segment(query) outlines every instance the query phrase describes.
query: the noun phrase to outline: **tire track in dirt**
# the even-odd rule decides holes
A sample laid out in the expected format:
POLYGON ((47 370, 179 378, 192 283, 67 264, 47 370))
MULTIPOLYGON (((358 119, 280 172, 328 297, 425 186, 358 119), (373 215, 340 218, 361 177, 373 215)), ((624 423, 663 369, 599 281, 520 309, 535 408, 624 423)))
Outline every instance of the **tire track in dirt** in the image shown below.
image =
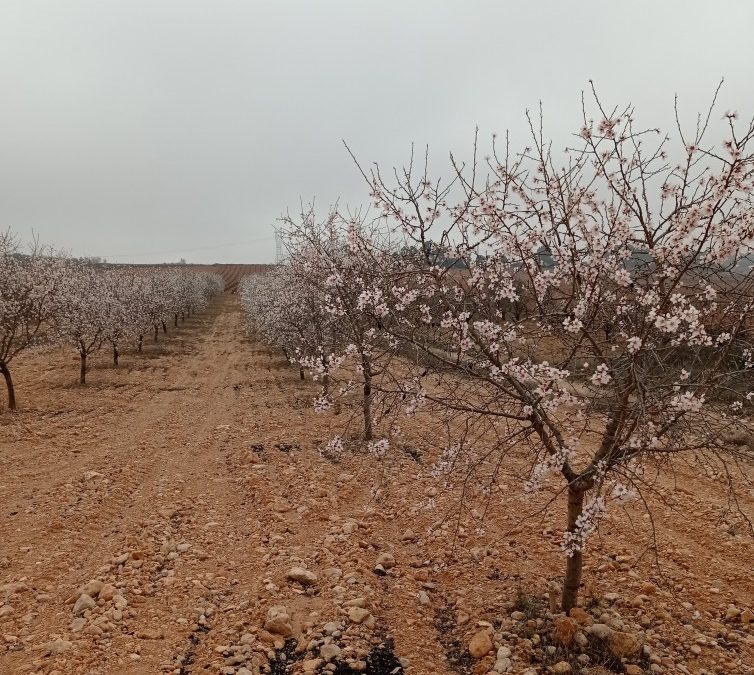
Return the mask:
MULTIPOLYGON (((16 524, 24 530, 32 533, 40 529, 40 521, 44 522, 49 516, 50 510, 54 513, 62 508, 61 501, 66 500, 69 506, 66 516, 91 511, 92 502, 97 502, 97 517, 93 523, 95 528, 131 507, 130 496, 158 460, 158 454, 148 451, 153 442, 149 436, 150 430, 159 428, 171 413, 175 397, 166 397, 152 390, 147 390, 148 396, 141 400, 133 418, 123 425, 117 417, 108 422, 113 409, 106 411, 105 424, 92 430, 92 420, 103 414, 94 408, 76 416, 74 432, 80 443, 70 455, 68 444, 73 441, 67 434, 58 445, 62 456, 57 464, 46 469, 49 479, 34 486, 40 493, 34 497, 34 509, 23 524, 16 524), (118 476, 114 484, 104 482, 113 472, 118 476), (101 474, 86 479, 87 472, 101 474)), ((67 396, 97 397, 98 392, 73 390, 67 396)), ((81 537, 88 538, 88 531, 80 531, 81 537)), ((46 470, 36 469, 39 476, 46 470)), ((34 541, 27 543, 34 548, 34 541)))

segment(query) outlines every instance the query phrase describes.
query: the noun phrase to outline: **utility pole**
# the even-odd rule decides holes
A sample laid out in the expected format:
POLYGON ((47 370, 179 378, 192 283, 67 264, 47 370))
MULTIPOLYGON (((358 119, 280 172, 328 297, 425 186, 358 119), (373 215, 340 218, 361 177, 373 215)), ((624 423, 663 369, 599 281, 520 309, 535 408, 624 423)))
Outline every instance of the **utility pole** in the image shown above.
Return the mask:
POLYGON ((278 232, 275 233, 276 252, 276 256, 275 260, 276 264, 281 264, 283 260, 283 242, 282 235, 278 232))

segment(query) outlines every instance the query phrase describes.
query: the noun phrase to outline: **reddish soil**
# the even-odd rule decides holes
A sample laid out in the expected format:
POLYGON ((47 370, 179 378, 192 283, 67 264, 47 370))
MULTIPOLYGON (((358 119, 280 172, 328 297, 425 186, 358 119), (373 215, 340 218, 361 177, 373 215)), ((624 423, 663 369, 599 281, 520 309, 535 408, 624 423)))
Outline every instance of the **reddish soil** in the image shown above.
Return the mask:
POLYGON ((253 264, 194 264, 182 265, 174 263, 167 263, 158 265, 150 264, 124 264, 124 266, 142 268, 155 268, 159 269, 172 268, 183 268, 205 272, 219 274, 223 279, 225 283, 225 290, 231 292, 235 292, 241 279, 250 275, 265 273, 275 265, 265 263, 253 264))
MULTIPOLYGON (((26 355, 14 364, 20 410, 0 416, 0 673, 225 673, 288 672, 401 672, 392 651, 410 674, 488 673, 495 664, 495 653, 474 660, 466 651, 472 634, 488 632, 495 647, 511 648, 509 672, 547 672, 557 661, 570 660, 576 673, 583 666, 559 647, 547 652, 550 619, 540 602, 562 571, 560 503, 545 515, 523 519, 536 506, 524 501, 520 484, 503 473, 481 525, 470 508, 459 523, 442 519, 458 503, 459 493, 432 477, 433 449, 417 444, 382 461, 353 448, 337 463, 321 458, 318 451, 341 427, 342 417, 312 411, 316 388, 278 355, 247 337, 236 297, 226 293, 203 315, 195 317, 144 354, 123 354, 119 370, 107 365, 106 353, 94 357, 87 387, 76 386, 77 364, 69 351, 47 351, 26 355), (293 641, 286 644, 266 621, 270 607, 285 605, 293 641), (99 581, 88 589, 96 605, 74 617, 74 603, 89 580, 99 581), (326 669, 318 659, 321 644, 337 645, 342 654, 326 669), (315 573, 311 586, 285 578, 294 565, 315 573), (395 565, 376 575, 375 564, 383 552, 395 557, 395 565), (365 605, 366 616, 347 604, 365 605)), ((694 465, 679 470, 650 503, 658 531, 659 564, 646 547, 653 541, 650 521, 639 507, 612 514, 588 549, 582 599, 592 618, 645 642, 647 653, 626 659, 642 672, 754 673, 754 623, 745 622, 754 606, 754 545, 741 515, 731 510, 722 478, 699 476, 694 465)), ((754 516, 754 493, 747 486, 740 492, 740 510, 754 516)), ((603 672, 597 652, 581 672, 603 672)), ((624 668, 621 663, 605 658, 603 665, 624 668)))
POLYGON ((226 290, 232 292, 236 290, 241 279, 248 275, 264 273, 274 266, 270 264, 211 264, 209 265, 192 265, 192 268, 219 274, 224 278, 226 290))

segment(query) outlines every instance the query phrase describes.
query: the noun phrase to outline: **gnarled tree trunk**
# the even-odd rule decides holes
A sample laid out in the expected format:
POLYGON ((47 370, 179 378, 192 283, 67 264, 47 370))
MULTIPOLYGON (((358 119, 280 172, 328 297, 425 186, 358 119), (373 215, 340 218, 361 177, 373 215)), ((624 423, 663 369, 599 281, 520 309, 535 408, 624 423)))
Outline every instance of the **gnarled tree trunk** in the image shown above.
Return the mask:
POLYGON ((165 321, 161 321, 163 332, 164 333, 166 334, 167 332, 167 327, 165 321))
POLYGON ((80 350, 80 379, 79 381, 82 386, 86 384, 87 358, 87 354, 85 348, 81 347, 80 350))
POLYGON ((329 359, 323 354, 321 357, 321 361, 324 369, 324 373, 322 379, 323 390, 325 395, 329 395, 330 387, 330 380, 328 372, 329 359))
POLYGON ((371 441, 373 436, 372 423, 372 389, 371 384, 372 380, 371 363, 366 357, 362 357, 363 377, 363 406, 364 428, 364 441, 371 441))
POLYGON ((139 335, 138 338, 138 352, 140 353, 142 352, 143 344, 143 335, 139 335))
POLYGON ((158 324, 154 324, 153 326, 154 330, 154 341, 157 342, 158 340, 159 331, 159 327, 158 324))
POLYGON ((8 398, 8 407, 11 411, 16 409, 16 402, 14 386, 8 365, 4 361, 0 361, 0 370, 5 380, 8 398))
POLYGON ((116 368, 119 364, 119 352, 116 344, 114 343, 112 344, 113 350, 113 363, 116 368))
MULTIPOLYGON (((583 555, 580 550, 567 557, 566 570, 562 596, 562 610, 567 614, 577 603, 583 565, 583 555)), ((570 484, 568 492, 567 530, 575 533, 577 521, 583 510, 585 490, 570 484)))

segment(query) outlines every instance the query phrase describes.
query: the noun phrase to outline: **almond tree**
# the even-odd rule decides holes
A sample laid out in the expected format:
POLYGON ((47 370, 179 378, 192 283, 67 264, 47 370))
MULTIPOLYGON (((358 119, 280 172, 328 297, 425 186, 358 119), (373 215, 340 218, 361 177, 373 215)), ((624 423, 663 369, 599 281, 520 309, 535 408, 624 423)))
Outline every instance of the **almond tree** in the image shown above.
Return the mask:
POLYGON ((171 292, 168 274, 161 270, 151 270, 143 275, 143 296, 142 317, 153 333, 153 341, 158 341, 160 327, 166 330, 165 320, 170 315, 171 299, 171 292))
POLYGON ((179 315, 183 322, 187 314, 190 316, 192 308, 191 299, 194 290, 195 282, 195 273, 187 270, 180 270, 176 272, 176 282, 177 296, 174 311, 174 327, 178 326, 179 315))
MULTIPOLYGON (((306 330, 311 325, 304 308, 305 296, 296 291, 295 276, 289 266, 279 266, 264 274, 246 276, 239 284, 239 295, 245 310, 250 328, 267 344, 280 349, 288 361, 293 363, 297 352, 306 351, 306 330)), ((303 365, 300 370, 302 380, 304 377, 303 365)))
POLYGON ((447 449, 446 467, 458 466, 464 452, 474 466, 491 457, 482 440, 470 447, 461 431, 473 424, 477 438, 493 439, 498 463, 513 463, 523 452, 529 463, 524 488, 531 492, 557 475, 567 496, 566 530, 561 544, 567 560, 561 608, 567 612, 577 603, 585 544, 610 502, 624 503, 649 485, 648 473, 661 471, 677 453, 688 453, 707 462, 718 462, 726 473, 744 451, 725 444, 726 430, 748 427, 744 415, 751 407, 754 358, 751 321, 754 158, 750 149, 754 125, 737 126, 735 113, 726 114, 728 133, 719 148, 706 143, 711 113, 701 116, 692 137, 681 135, 680 162, 668 159, 669 139, 655 129, 638 129, 632 108, 605 109, 595 94, 593 120, 585 109, 583 126, 562 160, 555 157, 540 124, 529 118, 533 143, 518 154, 494 144, 485 166, 476 158, 466 166, 451 158, 454 178, 449 184, 431 180, 426 168, 417 172, 413 164, 387 182, 377 168, 366 175, 375 202, 389 228, 408 242, 400 271, 393 273, 394 292, 385 296, 391 320, 382 324, 389 337, 423 354, 421 365, 407 363, 392 375, 392 390, 412 411, 419 407, 435 411, 460 438, 447 449))
POLYGON ((112 349, 113 364, 116 368, 119 364, 120 353, 124 344, 131 342, 137 337, 139 323, 138 318, 137 290, 134 276, 130 271, 113 269, 102 274, 102 285, 104 296, 104 303, 102 320, 103 324, 103 340, 109 343, 112 349))
POLYGON ((23 254, 9 231, 0 235, 0 370, 5 380, 9 409, 15 410, 17 406, 15 390, 9 366, 14 357, 24 350, 39 344, 44 340, 55 306, 55 297, 61 281, 62 259, 51 256, 50 252, 35 243, 29 254, 23 254))
MULTIPOLYGON (((361 408, 363 423, 363 440, 373 441, 374 431, 376 381, 383 373, 394 353, 394 344, 387 338, 384 323, 389 318, 387 302, 380 284, 394 260, 388 240, 381 239, 379 231, 357 214, 345 218, 335 209, 322 221, 318 221, 312 206, 293 219, 289 214, 282 219, 281 232, 289 253, 287 265, 295 275, 306 281, 298 291, 312 295, 319 311, 330 317, 333 328, 329 334, 334 338, 331 344, 319 344, 316 356, 309 356, 301 360, 302 365, 310 368, 327 383, 332 381, 341 384, 336 392, 323 391, 317 402, 318 409, 325 410, 333 404, 333 396, 340 397, 352 391, 354 370, 357 375, 362 389, 361 408)), ((323 341, 325 335, 313 337, 323 341)))
POLYGON ((109 300, 104 273, 92 266, 78 262, 70 262, 66 267, 57 298, 55 313, 55 332, 59 343, 73 345, 80 358, 79 384, 86 385, 87 362, 89 356, 100 348, 106 336, 106 325, 113 316, 108 305, 109 300))
POLYGON ((341 347, 340 333, 334 317, 325 310, 323 290, 309 269, 288 261, 265 273, 244 277, 239 286, 239 293, 251 327, 261 340, 280 349, 288 361, 299 366, 300 378, 304 379, 305 369, 310 369, 315 379, 322 381, 324 395, 329 394, 329 364, 335 350, 341 347))
POLYGON ((185 295, 179 295, 180 301, 178 306, 186 306, 189 313, 193 312, 202 311, 207 307, 212 299, 223 291, 225 287, 225 283, 223 278, 220 274, 205 272, 193 272, 191 277, 190 292, 185 295))

